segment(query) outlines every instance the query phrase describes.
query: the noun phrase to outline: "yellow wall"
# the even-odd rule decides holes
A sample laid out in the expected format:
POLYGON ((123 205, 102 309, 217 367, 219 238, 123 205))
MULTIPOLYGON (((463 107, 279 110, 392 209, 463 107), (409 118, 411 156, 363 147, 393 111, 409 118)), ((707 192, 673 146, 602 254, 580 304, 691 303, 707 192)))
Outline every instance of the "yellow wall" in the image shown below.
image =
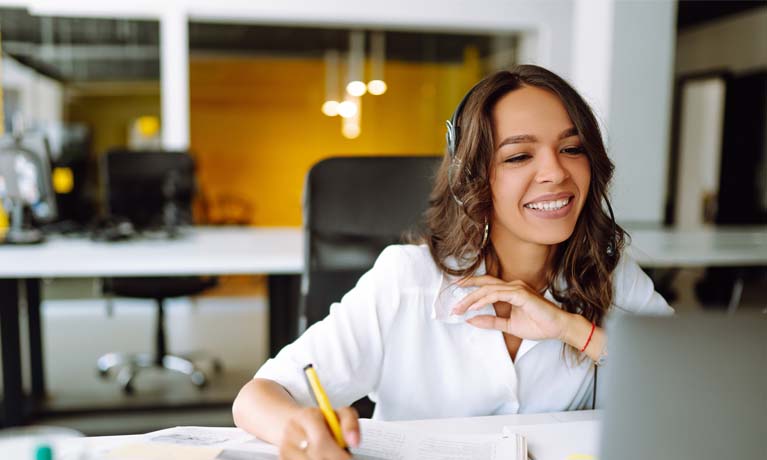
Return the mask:
POLYGON ((160 100, 159 83, 146 83, 144 84, 127 84, 111 86, 107 89, 97 87, 86 90, 75 90, 70 93, 66 117, 68 121, 84 123, 91 127, 92 143, 92 150, 97 157, 113 147, 126 147, 128 139, 128 130, 131 122, 140 116, 147 115, 160 116, 161 106, 160 100))
MULTIPOLYGON (((319 111, 324 99, 324 65, 323 60, 262 58, 192 58, 190 64, 190 96, 191 148, 196 157, 201 198, 210 205, 208 213, 215 220, 224 215, 237 217, 245 210, 245 219, 254 225, 301 225, 301 197, 305 175, 313 164, 324 158, 336 155, 409 154, 441 154, 444 148, 444 123, 465 91, 476 80, 479 63, 469 52, 463 65, 387 62, 386 69, 387 92, 381 96, 362 96, 361 136, 351 141, 341 136, 341 118, 328 118, 319 111)), ((67 120, 87 123, 91 127, 93 152, 98 156, 113 147, 126 145, 129 123, 141 115, 160 115, 159 86, 155 83, 93 85, 70 91, 67 120)))
POLYGON ((191 146, 197 157, 201 189, 207 198, 215 203, 218 196, 235 196, 248 202, 252 208, 251 223, 255 225, 301 225, 301 200, 304 178, 311 166, 321 159, 336 155, 407 154, 441 154, 444 148, 444 122, 474 78, 473 72, 467 72, 467 66, 387 62, 386 69, 387 93, 381 96, 362 96, 361 136, 351 141, 341 136, 341 119, 324 116, 320 111, 324 98, 324 65, 322 60, 192 58, 190 65, 191 109, 191 146))

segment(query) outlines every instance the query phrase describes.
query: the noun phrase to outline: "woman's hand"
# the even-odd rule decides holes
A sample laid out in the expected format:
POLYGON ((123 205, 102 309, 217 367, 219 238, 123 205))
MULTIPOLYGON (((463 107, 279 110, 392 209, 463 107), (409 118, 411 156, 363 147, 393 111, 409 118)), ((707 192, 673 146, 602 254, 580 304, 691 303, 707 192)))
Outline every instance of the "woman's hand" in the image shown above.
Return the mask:
MULTIPOLYGON (((279 448, 280 459, 325 459, 329 460, 338 459, 352 459, 350 453, 339 447, 320 410, 313 407, 306 407, 301 409, 288 422, 285 428, 279 448)), ((351 447, 359 446, 360 434, 357 411, 351 407, 345 407, 335 410, 338 416, 345 441, 351 447)))
POLYGON ((452 314, 460 314, 479 309, 488 304, 493 304, 497 302, 505 302, 511 305, 510 318, 489 315, 478 315, 466 321, 472 325, 484 329, 494 329, 502 331, 523 339, 539 340, 550 339, 564 340, 566 336, 571 314, 561 309, 551 302, 543 297, 523 281, 517 281, 507 282, 488 275, 469 278, 462 282, 460 286, 467 287, 475 286, 480 288, 463 298, 452 310, 452 314))

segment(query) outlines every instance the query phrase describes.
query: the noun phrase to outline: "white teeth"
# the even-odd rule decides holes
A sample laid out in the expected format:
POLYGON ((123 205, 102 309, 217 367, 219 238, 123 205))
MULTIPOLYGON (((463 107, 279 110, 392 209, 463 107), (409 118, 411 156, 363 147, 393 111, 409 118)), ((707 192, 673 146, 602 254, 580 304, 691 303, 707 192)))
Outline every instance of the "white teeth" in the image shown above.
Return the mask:
POLYGON ((544 202, 530 203, 524 206, 525 207, 538 210, 551 211, 560 209, 569 203, 570 198, 544 202))

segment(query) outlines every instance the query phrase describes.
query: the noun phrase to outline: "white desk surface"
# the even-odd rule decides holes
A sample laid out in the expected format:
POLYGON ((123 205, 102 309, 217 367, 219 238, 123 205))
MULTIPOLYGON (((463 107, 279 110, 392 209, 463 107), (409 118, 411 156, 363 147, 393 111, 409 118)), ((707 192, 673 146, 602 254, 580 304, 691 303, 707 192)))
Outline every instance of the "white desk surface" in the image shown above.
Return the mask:
MULTIPOLYGON (((536 460, 564 460, 567 456, 561 456, 562 452, 574 453, 571 449, 578 449, 596 452, 598 445, 598 425, 601 415, 600 411, 578 411, 541 414, 529 414, 428 420, 399 422, 392 422, 418 431, 427 432, 471 434, 500 434, 505 426, 519 426, 519 432, 526 435, 531 453, 536 460)), ((87 458, 101 459, 110 450, 128 444, 140 443, 147 440, 141 435, 77 438, 47 438, 53 445, 54 449, 62 460, 79 460, 85 452, 87 458)), ((22 438, 0 439, 0 450, 10 453, 25 454, 18 459, 31 458, 34 447, 40 440, 33 437, 22 438)), ((235 437, 239 431, 237 428, 215 428, 235 437)), ((264 444, 263 452, 276 452, 275 448, 264 444)))
MULTIPOLYGON (((177 240, 157 239, 139 239, 120 242, 95 242, 88 239, 63 237, 51 238, 41 245, 19 246, 0 246, 0 278, 45 278, 78 277, 246 274, 299 274, 303 269, 303 237, 300 227, 193 227, 177 240)), ((767 266, 767 226, 725 228, 721 227, 690 231, 667 229, 649 229, 629 227, 632 243, 628 250, 641 266, 651 268, 705 266, 767 266)))
POLYGON ((165 238, 151 239, 144 238, 119 242, 96 242, 86 238, 58 237, 50 238, 42 244, 22 246, 0 246, 0 278, 42 278, 125 276, 253 274, 300 274, 303 268, 303 252, 302 233, 300 228, 256 227, 192 227, 185 230, 181 238, 170 240, 165 238))
POLYGON ((649 268, 656 268, 716 266, 767 266, 767 226, 731 227, 711 227, 698 230, 679 230, 663 228, 651 229, 633 228, 629 225, 626 229, 630 234, 632 242, 628 251, 641 266, 649 268))

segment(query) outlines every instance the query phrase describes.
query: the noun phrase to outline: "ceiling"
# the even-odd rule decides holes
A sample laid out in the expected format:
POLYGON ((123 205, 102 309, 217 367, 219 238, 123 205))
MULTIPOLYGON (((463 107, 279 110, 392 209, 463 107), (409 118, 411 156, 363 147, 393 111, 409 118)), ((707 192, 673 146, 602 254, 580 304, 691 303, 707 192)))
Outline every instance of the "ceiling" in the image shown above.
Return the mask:
MULTIPOLYGON (((32 16, 22 9, 0 9, 0 23, 3 51, 24 63, 53 78, 67 82, 153 80, 159 79, 159 23, 155 21, 84 18, 64 18, 32 16)), ((191 22, 189 32, 190 50, 192 54, 236 55, 320 58, 327 49, 347 50, 348 46, 349 30, 300 27, 288 27, 191 22)), ((411 32, 386 32, 386 55, 389 60, 420 62, 462 62, 466 46, 474 46, 483 58, 488 56, 493 48, 494 36, 481 35, 411 32)), ((516 47, 516 40, 512 37, 505 41, 506 46, 516 47)))
MULTIPOLYGON (((0 29, 2 33, 3 52, 53 78, 67 82, 142 81, 159 79, 159 25, 158 21, 32 16, 23 9, 0 8, 0 29)), ((348 46, 348 30, 315 28, 191 22, 189 32, 191 54, 236 55, 320 58, 327 49, 347 50, 348 46)), ((484 58, 493 52, 495 37, 489 35, 386 31, 386 53, 389 60, 420 62, 462 62, 466 46, 474 46, 484 58)), ((726 1, 714 0, 680 0, 678 5, 677 26, 681 30, 756 8, 767 7, 767 0, 726 1)), ((517 37, 506 37, 505 46, 516 49, 517 37)))

